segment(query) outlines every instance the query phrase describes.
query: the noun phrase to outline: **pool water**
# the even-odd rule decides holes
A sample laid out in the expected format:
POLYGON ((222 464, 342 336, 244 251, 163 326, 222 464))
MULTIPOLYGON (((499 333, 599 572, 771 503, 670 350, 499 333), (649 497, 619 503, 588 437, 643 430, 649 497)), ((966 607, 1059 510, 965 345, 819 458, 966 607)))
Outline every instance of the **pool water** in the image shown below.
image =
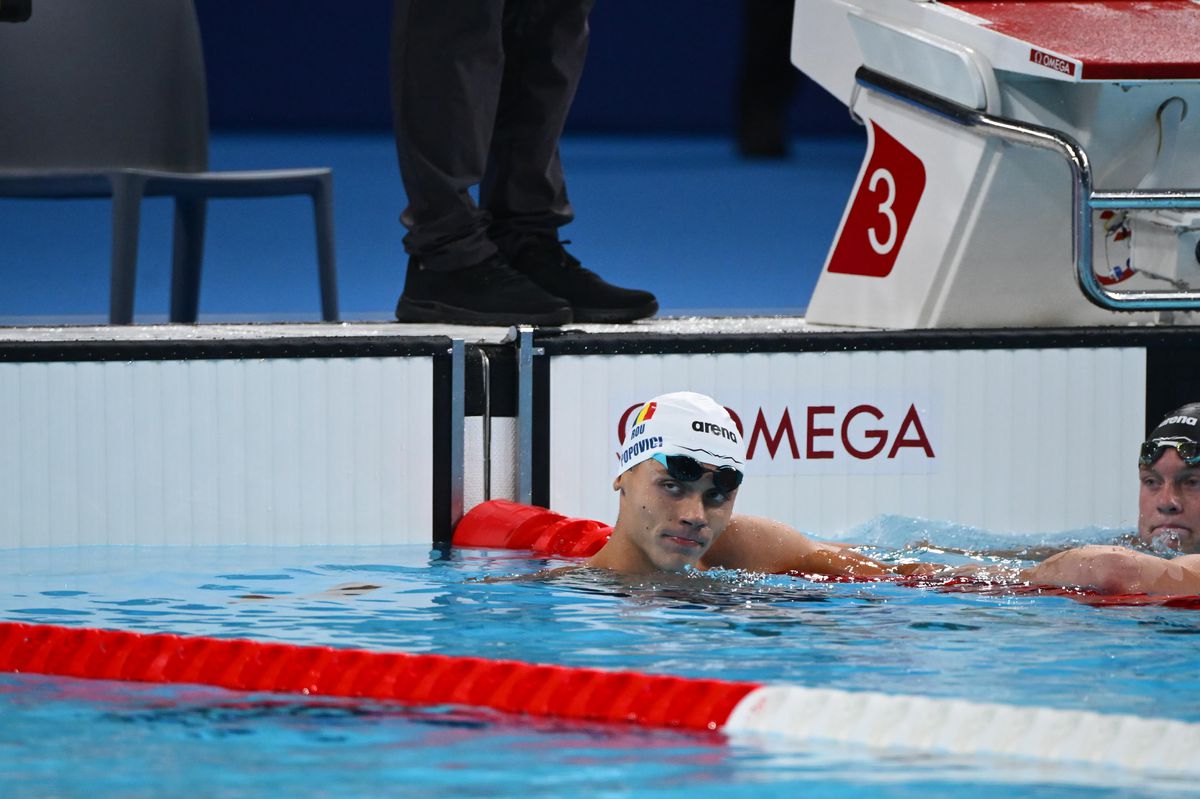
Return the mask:
MULTIPOLYGON (((569 564, 511 553, 458 551, 445 558, 422 547, 328 548, 92 548, 0 552, 0 620, 521 660, 645 672, 956 698, 1200 721, 1198 612, 1148 607, 1092 608, 1061 596, 950 593, 878 583, 842 584, 729 572, 630 579, 587 570, 566 571, 545 579, 487 581, 569 564), (378 586, 348 593, 336 586, 378 586)), ((552 796, 581 793, 600 796, 757 796, 791 787, 806 796, 931 796, 969 791, 978 796, 1175 796, 1195 793, 1183 778, 1048 763, 857 749, 843 745, 538 721, 461 708, 407 708, 379 703, 239 693, 198 686, 152 686, 0 674, 0 796, 111 797, 177 795, 260 796, 281 791, 293 796, 552 796)))

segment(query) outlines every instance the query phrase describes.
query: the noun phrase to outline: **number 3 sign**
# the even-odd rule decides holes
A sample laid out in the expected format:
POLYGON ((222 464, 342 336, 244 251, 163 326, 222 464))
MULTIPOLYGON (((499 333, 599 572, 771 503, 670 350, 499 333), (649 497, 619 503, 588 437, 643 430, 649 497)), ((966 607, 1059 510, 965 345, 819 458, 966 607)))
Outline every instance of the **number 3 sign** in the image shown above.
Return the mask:
POLYGON ((925 186, 925 169, 920 159, 880 127, 869 121, 873 148, 827 268, 829 272, 874 277, 886 277, 892 270, 911 223, 925 186))

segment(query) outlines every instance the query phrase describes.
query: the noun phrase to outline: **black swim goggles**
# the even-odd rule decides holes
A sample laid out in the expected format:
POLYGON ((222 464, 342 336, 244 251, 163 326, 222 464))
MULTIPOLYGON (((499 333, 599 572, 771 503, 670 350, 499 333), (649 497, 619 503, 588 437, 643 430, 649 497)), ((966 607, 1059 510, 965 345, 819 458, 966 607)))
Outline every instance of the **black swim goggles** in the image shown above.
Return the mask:
POLYGON ((1200 465, 1200 443, 1186 439, 1163 438, 1165 439, 1153 439, 1143 442, 1140 449, 1139 466, 1148 467, 1156 462, 1165 448, 1174 448, 1182 461, 1188 466, 1195 466, 1200 465))
POLYGON ((743 472, 729 466, 723 466, 713 469, 705 466, 690 456, 682 455, 666 455, 659 453, 651 457, 666 468, 671 477, 682 482, 694 482, 700 479, 706 474, 712 474, 714 487, 726 494, 733 493, 743 481, 743 472))

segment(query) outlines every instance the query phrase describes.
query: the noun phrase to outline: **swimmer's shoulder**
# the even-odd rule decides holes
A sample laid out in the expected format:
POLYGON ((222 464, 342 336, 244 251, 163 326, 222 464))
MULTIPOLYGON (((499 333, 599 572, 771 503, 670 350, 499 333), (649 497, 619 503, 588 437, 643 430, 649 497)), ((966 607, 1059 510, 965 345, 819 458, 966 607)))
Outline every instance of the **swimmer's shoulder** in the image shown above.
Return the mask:
POLYGON ((794 560, 824 547, 788 525, 765 517, 735 515, 700 562, 704 568, 720 567, 762 572, 786 571, 794 560))

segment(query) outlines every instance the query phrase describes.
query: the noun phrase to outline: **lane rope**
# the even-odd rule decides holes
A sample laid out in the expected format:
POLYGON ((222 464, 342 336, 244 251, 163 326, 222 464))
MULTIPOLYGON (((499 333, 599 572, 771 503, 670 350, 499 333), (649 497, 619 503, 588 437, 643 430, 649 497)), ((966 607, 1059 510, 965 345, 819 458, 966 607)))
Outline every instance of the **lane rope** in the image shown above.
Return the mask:
POLYGON ((243 691, 365 698, 415 705, 462 705, 530 716, 654 727, 785 736, 794 740, 831 741, 868 747, 962 754, 988 754, 1200 775, 1200 724, 1167 719, 924 697, 678 677, 439 655, 395 653, 231 639, 0 622, 0 671, 110 680, 209 685, 243 691))
MULTIPOLYGON (((598 521, 568 517, 550 510, 496 498, 474 506, 460 521, 453 534, 452 546, 466 548, 528 550, 540 555, 583 558, 592 556, 605 545, 613 528, 598 521)), ((1200 596, 1186 595, 1102 594, 1088 589, 999 582, 989 579, 964 576, 893 576, 861 578, 814 575, 797 575, 813 581, 853 583, 866 582, 888 582, 911 587, 958 593, 972 593, 997 596, 1022 595, 1058 596, 1096 607, 1151 606, 1191 610, 1200 609, 1200 596)))
POLYGON ((723 730, 781 734, 802 738, 828 740, 869 747, 970 755, 981 754, 1011 756, 1046 761, 1083 763, 1134 770, 1200 774, 1194 753, 1200 742, 1200 724, 1167 719, 1039 707, 1027 707, 953 699, 785 686, 765 686, 748 694, 732 712, 723 730))
POLYGON ((756 684, 532 664, 523 662, 425 654, 394 653, 267 642, 0 622, 0 671, 139 682, 201 684, 238 690, 365 698, 419 705, 448 704, 489 708, 509 713, 598 722, 625 722, 648 726, 701 730, 719 730, 734 707, 756 684))

